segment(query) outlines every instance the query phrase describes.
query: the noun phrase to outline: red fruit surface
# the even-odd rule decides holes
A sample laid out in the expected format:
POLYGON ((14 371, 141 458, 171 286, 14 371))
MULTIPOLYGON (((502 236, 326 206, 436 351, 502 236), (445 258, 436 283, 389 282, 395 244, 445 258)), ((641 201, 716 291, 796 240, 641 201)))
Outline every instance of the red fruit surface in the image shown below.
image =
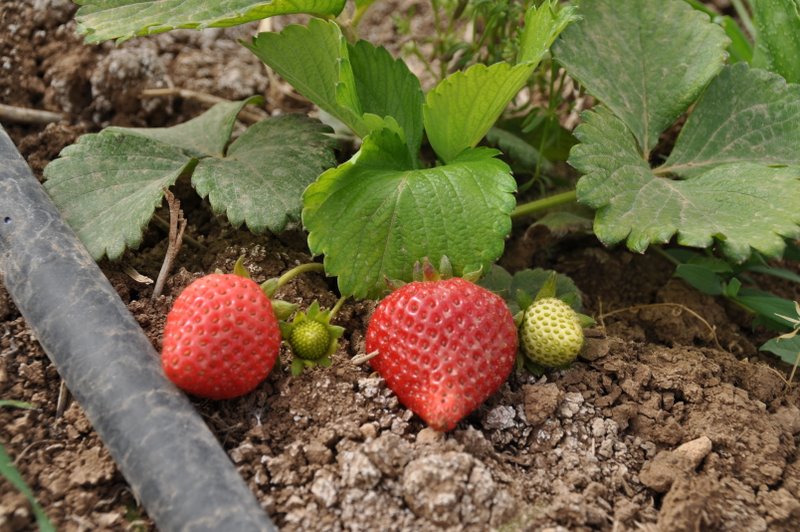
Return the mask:
POLYGON ((380 352, 369 363, 382 376, 401 402, 419 416, 432 428, 442 431, 452 430, 458 421, 475 409, 499 388, 508 377, 514 365, 517 349, 517 330, 508 307, 500 297, 487 290, 461 278, 411 283, 393 292, 380 303, 371 317, 366 336, 367 353, 380 352))
POLYGON ((269 374, 278 356, 281 340, 279 326, 270 301, 258 284, 249 279, 234 274, 213 274, 197 279, 185 288, 175 301, 167 317, 162 346, 162 365, 168 378, 183 390, 197 396, 213 399, 229 399, 251 392, 269 374))

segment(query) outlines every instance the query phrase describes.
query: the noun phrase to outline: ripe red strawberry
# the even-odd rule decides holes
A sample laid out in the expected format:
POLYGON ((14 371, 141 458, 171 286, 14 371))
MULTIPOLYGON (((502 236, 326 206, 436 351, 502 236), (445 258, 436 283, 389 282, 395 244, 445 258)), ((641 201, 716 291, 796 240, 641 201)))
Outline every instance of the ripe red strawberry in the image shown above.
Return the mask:
POLYGON ((500 297, 460 277, 444 280, 412 282, 391 293, 379 304, 371 318, 366 335, 366 353, 379 352, 369 363, 383 377, 402 403, 418 415, 432 428, 442 431, 452 430, 458 421, 475 409, 502 385, 514 366, 518 343, 516 327, 509 309, 500 297))
POLYGON ((270 301, 259 285, 250 279, 234 274, 210 274, 194 281, 179 295, 168 315, 164 333, 162 352, 162 364, 167 377, 179 387, 193 395, 213 399, 229 399, 251 392, 269 374, 277 359, 281 341, 280 329, 270 301))

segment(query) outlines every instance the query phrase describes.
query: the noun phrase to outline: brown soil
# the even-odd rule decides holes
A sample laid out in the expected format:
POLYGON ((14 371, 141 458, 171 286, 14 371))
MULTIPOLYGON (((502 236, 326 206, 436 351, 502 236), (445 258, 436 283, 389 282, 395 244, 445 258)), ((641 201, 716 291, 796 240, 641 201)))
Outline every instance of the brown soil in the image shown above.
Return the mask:
MULTIPOLYGON (((289 376, 287 352, 265 383, 243 399, 222 402, 196 401, 197 407, 271 517, 282 530, 563 530, 797 530, 800 526, 800 393, 784 384, 785 372, 756 352, 758 341, 744 316, 717 299, 704 296, 671 278, 670 266, 657 257, 604 249, 594 241, 575 237, 563 240, 544 253, 526 246, 524 228, 519 228, 502 263, 515 267, 550 267, 572 276, 584 294, 584 305, 594 316, 635 305, 662 304, 610 315, 591 331, 580 360, 571 368, 538 378, 516 373, 494 396, 449 434, 434 433, 401 405, 379 376, 349 360, 364 351, 363 337, 374 302, 347 302, 335 320, 347 330, 331 367, 289 376), (692 309, 716 329, 716 339, 707 326, 682 307, 692 309)), ((162 125, 176 123, 203 110, 199 103, 181 99, 140 99, 144 87, 177 86, 231 98, 268 93, 266 110, 303 108, 284 88, 270 83, 263 66, 235 42, 255 28, 198 33, 178 32, 116 46, 85 47, 74 33, 71 1, 4 2, 0 15, 0 102, 60 112, 68 119, 45 127, 3 124, 37 173, 79 134, 108 125, 162 125)), ((59 530, 149 530, 153 528, 77 403, 56 416, 60 378, 0 283, 0 398, 34 402, 37 410, 0 409, 0 440, 59 530)), ((262 281, 309 259, 302 232, 259 239, 229 228, 196 210, 189 231, 210 247, 206 254, 185 245, 163 295, 151 303, 151 286, 135 281, 121 269, 122 263, 155 278, 164 252, 164 234, 153 229, 143 250, 127 254, 119 264, 103 264, 104 270, 156 347, 170 302, 193 278, 216 269, 229 270, 241 254, 255 280, 262 281)), ((329 308, 338 300, 331 283, 320 275, 310 273, 288 284, 277 296, 307 307, 316 299, 329 308)), ((24 498, 0 479, 0 530, 33 530, 32 513, 24 498)), ((376 10, 370 40, 391 40, 387 13, 376 10)))

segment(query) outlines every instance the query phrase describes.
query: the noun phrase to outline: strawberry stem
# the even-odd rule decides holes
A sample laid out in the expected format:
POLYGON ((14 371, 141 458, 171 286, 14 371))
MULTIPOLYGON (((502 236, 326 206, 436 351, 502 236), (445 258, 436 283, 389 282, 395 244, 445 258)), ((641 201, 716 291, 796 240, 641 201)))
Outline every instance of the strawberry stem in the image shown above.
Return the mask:
POLYGON ((283 286, 300 274, 308 272, 319 272, 324 273, 324 264, 313 262, 311 263, 302 264, 293 268, 281 275, 278 279, 275 289, 277 289, 283 286))
POLYGON ((576 201, 576 191, 573 190, 543 198, 519 205, 511 212, 511 217, 514 218, 531 215, 544 210, 557 206, 571 203, 576 201))
POLYGON ((334 306, 330 311, 329 316, 329 322, 333 319, 339 310, 340 310, 347 298, 347 297, 342 296, 344 297, 340 297, 336 304, 334 306))

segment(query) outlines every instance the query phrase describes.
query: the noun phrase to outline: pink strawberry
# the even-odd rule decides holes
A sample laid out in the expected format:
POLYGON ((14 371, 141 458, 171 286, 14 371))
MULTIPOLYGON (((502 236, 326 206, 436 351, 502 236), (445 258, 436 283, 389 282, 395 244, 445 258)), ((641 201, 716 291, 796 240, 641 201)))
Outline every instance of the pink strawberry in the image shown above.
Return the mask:
POLYGON ((168 315, 163 337, 162 364, 167 377, 179 387, 193 395, 213 399, 229 399, 251 392, 269 374, 277 359, 281 341, 280 329, 270 300, 255 281, 239 275, 218 273, 205 276, 192 282, 176 299, 168 315))
POLYGON ((371 318, 366 335, 366 353, 379 352, 369 363, 383 377, 402 403, 418 415, 432 428, 442 431, 452 430, 458 421, 475 409, 501 386, 514 367, 518 341, 514 320, 507 306, 499 296, 465 279, 453 278, 409 283, 393 292, 380 303, 371 318))

